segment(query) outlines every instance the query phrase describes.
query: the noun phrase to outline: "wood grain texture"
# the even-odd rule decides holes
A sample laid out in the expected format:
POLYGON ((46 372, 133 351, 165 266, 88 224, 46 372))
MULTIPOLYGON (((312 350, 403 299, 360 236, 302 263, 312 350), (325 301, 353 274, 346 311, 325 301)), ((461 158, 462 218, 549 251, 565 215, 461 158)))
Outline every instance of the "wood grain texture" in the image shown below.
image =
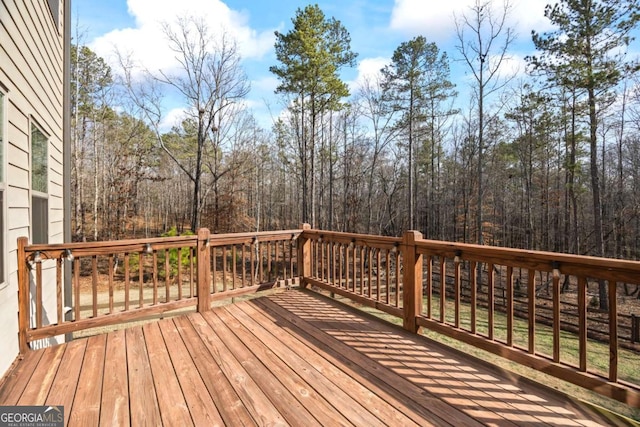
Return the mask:
POLYGON ((309 291, 293 290, 213 309, 204 313, 193 313, 29 352, 0 383, 0 404, 63 404, 69 426, 153 425, 158 426, 193 425, 245 425, 249 426, 320 425, 394 426, 501 425, 591 425, 608 423, 601 415, 551 391, 525 383, 424 338, 309 291))

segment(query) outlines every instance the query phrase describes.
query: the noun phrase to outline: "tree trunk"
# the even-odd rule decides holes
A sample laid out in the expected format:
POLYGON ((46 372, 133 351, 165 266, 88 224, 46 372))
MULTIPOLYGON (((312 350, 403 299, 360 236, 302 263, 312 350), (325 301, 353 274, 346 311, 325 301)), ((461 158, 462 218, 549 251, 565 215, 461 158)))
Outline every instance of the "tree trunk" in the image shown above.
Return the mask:
MULTIPOLYGON (((594 252, 596 256, 604 256, 604 250, 603 231, 599 176, 598 171, 598 166, 597 125, 596 102, 595 91, 593 88, 588 88, 589 117, 590 125, 590 169, 593 206, 594 232, 594 241, 595 245, 594 252)), ((599 308, 605 310, 608 308, 607 286, 604 280, 599 280, 599 308)))

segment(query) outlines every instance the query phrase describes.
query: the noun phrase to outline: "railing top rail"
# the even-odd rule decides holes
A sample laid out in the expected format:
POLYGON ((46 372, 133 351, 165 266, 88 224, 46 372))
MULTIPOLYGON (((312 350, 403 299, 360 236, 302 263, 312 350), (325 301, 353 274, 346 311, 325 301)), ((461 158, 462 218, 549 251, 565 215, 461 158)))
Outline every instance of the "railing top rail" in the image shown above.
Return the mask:
POLYGON ((25 246, 25 252, 32 252, 41 251, 46 252, 54 257, 58 256, 68 249, 73 251, 77 255, 87 255, 143 251, 147 244, 159 245, 158 248, 173 247, 181 247, 196 246, 197 242, 197 236, 194 235, 190 236, 163 237, 125 240, 85 242, 46 244, 33 244, 25 246))
MULTIPOLYGON (((71 250, 75 256, 105 255, 115 253, 125 253, 144 252, 150 244, 153 250, 167 249, 179 247, 196 247, 198 236, 193 234, 188 236, 162 237, 108 241, 82 242, 50 244, 39 244, 25 245, 25 253, 32 253, 38 251, 46 253, 49 258, 58 258, 64 255, 65 250, 71 250)), ((219 246, 232 244, 253 243, 259 241, 289 240, 297 238, 302 230, 284 230, 280 231, 251 232, 241 233, 209 234, 210 245, 219 246)))
POLYGON ((312 239, 317 240, 321 238, 330 241, 342 243, 352 243, 363 246, 386 247, 393 247, 398 245, 402 242, 402 238, 375 235, 363 234, 317 230, 302 230, 302 236, 312 239))
POLYGON ((550 272, 554 269, 558 269, 562 273, 580 275, 611 280, 619 280, 631 283, 640 283, 640 261, 625 260, 590 256, 531 250, 508 248, 473 244, 438 241, 434 240, 420 239, 416 241, 418 253, 440 255, 450 257, 459 256, 467 260, 483 262, 492 262, 496 264, 532 268, 537 270, 550 272))
MULTIPOLYGON (((516 267, 530 268, 540 271, 552 272, 555 268, 562 273, 607 280, 640 284, 640 261, 626 260, 571 254, 501 247, 424 239, 416 239, 415 243, 417 252, 426 255, 440 255, 452 258, 457 255, 466 260, 516 267)), ((347 244, 385 248, 392 248, 402 243, 402 238, 311 229, 300 230, 302 236, 316 241, 321 240, 347 244)))
POLYGON ((254 243, 257 241, 279 241, 294 240, 302 233, 303 229, 290 229, 292 230, 269 231, 237 233, 215 234, 210 234, 210 243, 214 245, 219 245, 249 243, 254 243))

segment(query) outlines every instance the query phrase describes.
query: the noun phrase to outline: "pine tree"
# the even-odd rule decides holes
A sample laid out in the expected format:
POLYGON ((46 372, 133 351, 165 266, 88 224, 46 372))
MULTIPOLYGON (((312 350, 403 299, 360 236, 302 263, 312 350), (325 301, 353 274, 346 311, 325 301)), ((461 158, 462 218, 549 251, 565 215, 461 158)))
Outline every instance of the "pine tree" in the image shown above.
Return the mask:
POLYGON ((280 82, 276 92, 293 96, 292 113, 300 115, 300 124, 297 134, 302 180, 302 221, 314 223, 314 189, 315 146, 316 130, 320 115, 329 110, 337 109, 341 99, 349 95, 348 87, 340 78, 339 71, 343 66, 354 66, 357 54, 351 51, 349 33, 341 23, 334 18, 327 19, 317 4, 307 6, 303 9, 298 9, 292 21, 294 28, 285 34, 276 31, 275 52, 280 65, 270 67, 270 71, 278 77, 280 82), (311 194, 311 204, 308 198, 311 194))
POLYGON ((425 37, 418 36, 408 42, 404 42, 394 51, 391 64, 382 69, 384 97, 390 108, 401 114, 397 126, 402 129, 407 139, 407 201, 409 212, 408 225, 409 229, 416 229, 416 219, 415 221, 417 185, 417 161, 420 141, 428 142, 431 147, 423 147, 433 158, 437 142, 438 122, 441 118, 452 114, 451 108, 443 108, 442 104, 455 95, 454 86, 449 79, 449 63, 446 53, 441 53, 435 43, 428 43, 425 37))
MULTIPOLYGON (((554 5, 546 5, 545 15, 557 29, 543 34, 532 31, 532 39, 541 55, 528 58, 534 69, 545 73, 551 81, 561 86, 586 92, 588 109, 590 160, 590 170, 594 227, 594 255, 605 256, 603 229, 600 175, 598 165, 598 152, 597 137, 599 109, 601 104, 620 81, 626 71, 633 71, 634 67, 625 58, 626 48, 632 39, 630 34, 640 18, 640 8, 638 0, 562 0, 554 5)), ((603 281, 599 288, 600 308, 607 309, 607 290, 603 281)))

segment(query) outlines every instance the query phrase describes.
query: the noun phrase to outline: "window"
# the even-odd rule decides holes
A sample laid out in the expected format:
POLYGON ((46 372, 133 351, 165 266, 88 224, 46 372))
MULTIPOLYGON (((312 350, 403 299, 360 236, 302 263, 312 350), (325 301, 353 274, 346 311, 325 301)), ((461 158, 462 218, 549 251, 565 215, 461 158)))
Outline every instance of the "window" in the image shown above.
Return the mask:
POLYGON ((31 133, 31 151, 32 155, 31 172, 32 206, 32 215, 31 219, 32 229, 32 241, 34 244, 43 243, 48 243, 48 165, 47 161, 48 153, 48 139, 38 127, 32 124, 31 133))
POLYGON ((59 12, 60 0, 48 0, 48 2, 49 8, 53 18, 56 28, 60 27, 59 26, 59 12))

